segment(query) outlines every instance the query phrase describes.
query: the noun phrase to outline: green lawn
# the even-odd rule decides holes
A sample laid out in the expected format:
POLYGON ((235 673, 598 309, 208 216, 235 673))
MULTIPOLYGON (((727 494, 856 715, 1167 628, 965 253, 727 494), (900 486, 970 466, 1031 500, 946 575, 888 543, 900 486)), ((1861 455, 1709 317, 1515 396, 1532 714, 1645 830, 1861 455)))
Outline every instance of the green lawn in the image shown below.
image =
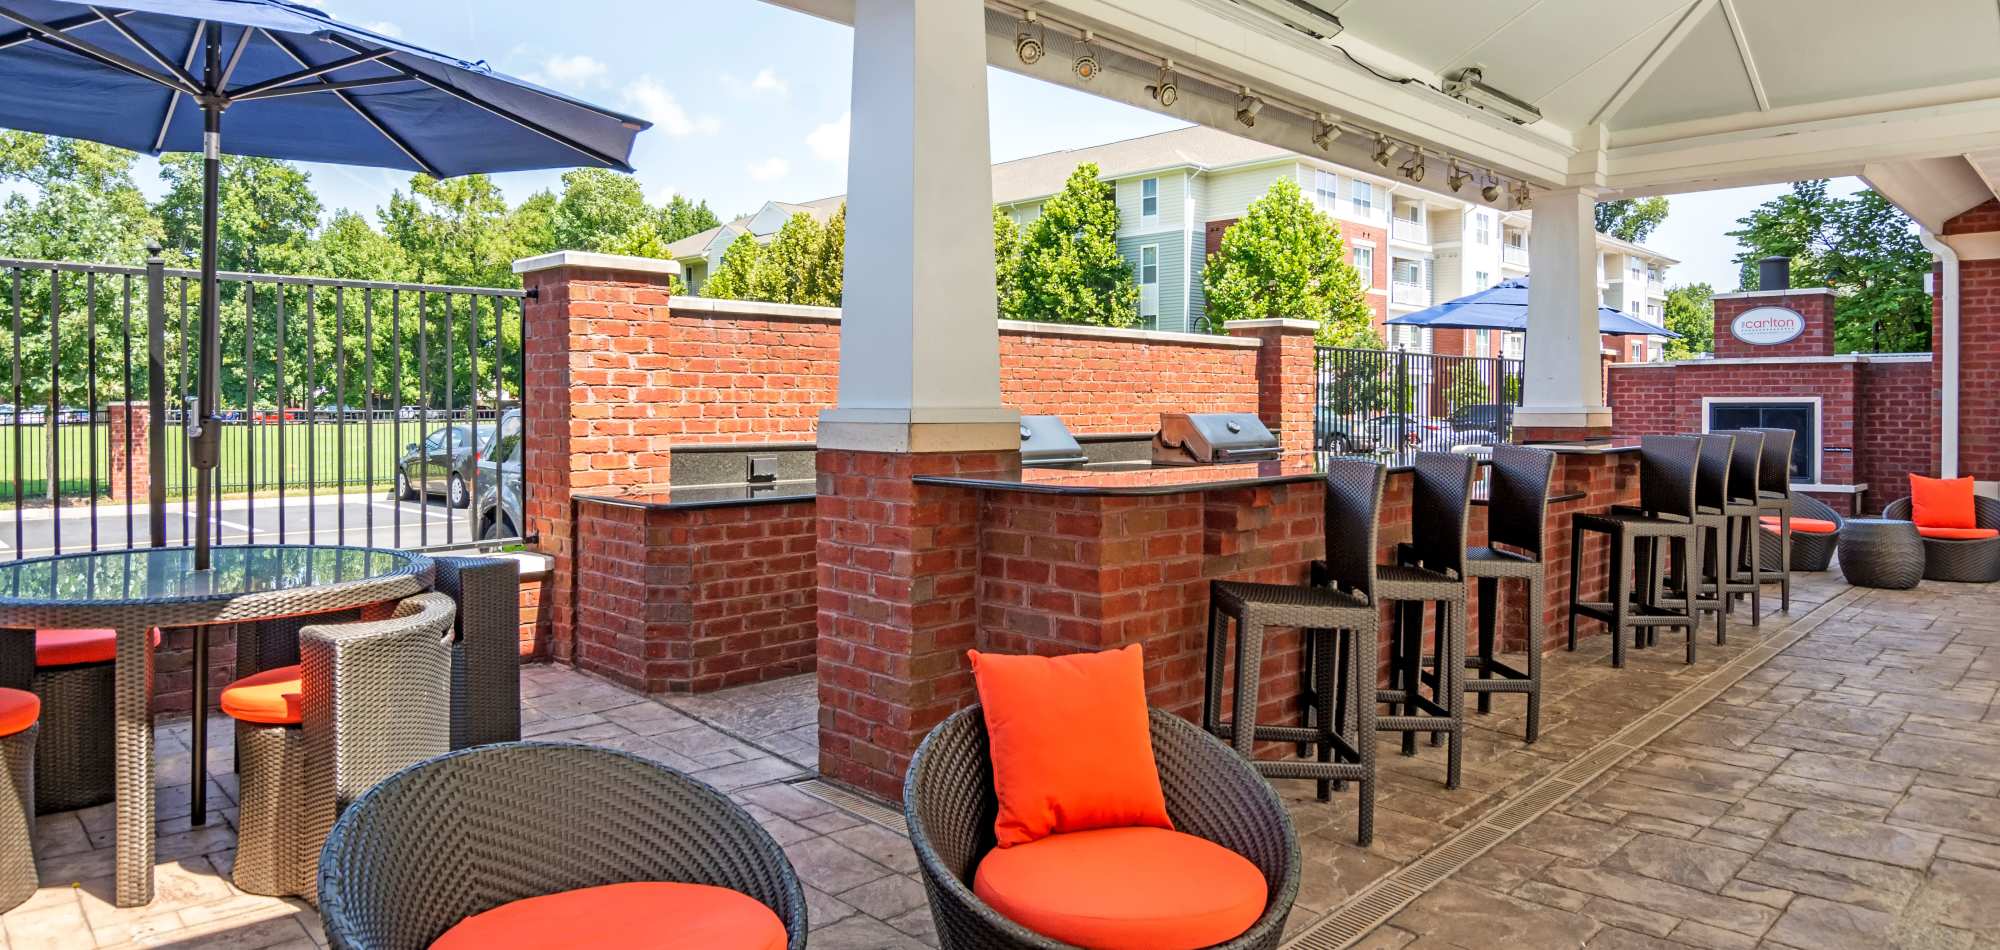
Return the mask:
MULTIPOLYGON (((249 490, 254 472, 257 493, 275 492, 282 472, 287 491, 358 489, 389 486, 393 481, 395 461, 408 443, 417 442, 443 423, 439 422, 327 422, 312 423, 286 422, 281 429, 276 423, 224 425, 219 483, 224 494, 249 490)), ((124 429, 96 424, 58 426, 60 489, 65 497, 84 497, 90 486, 90 452, 96 451, 98 494, 108 495, 112 478, 109 450, 112 439, 124 440, 124 429)), ((46 425, 19 425, 20 452, 16 455, 16 426, 0 424, 0 503, 10 501, 17 470, 22 476, 24 494, 40 498, 47 490, 49 439, 46 425)), ((185 467, 186 440, 180 427, 168 429, 166 459, 154 461, 153 473, 165 479, 170 498, 193 491, 192 472, 185 467)))

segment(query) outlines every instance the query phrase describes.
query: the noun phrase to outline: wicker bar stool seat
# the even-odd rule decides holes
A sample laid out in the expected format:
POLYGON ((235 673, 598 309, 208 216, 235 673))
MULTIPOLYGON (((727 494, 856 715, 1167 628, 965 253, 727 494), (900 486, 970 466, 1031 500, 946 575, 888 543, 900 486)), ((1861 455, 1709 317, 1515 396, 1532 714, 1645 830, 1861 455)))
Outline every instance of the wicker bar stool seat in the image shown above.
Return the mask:
POLYGON ((1329 800, 1332 788, 1350 779, 1358 782, 1358 843, 1371 844, 1375 793, 1375 706, 1359 699, 1372 696, 1376 681, 1380 612, 1375 599, 1378 516, 1386 473, 1381 465, 1364 459, 1333 459, 1327 463, 1324 524, 1328 558, 1311 565, 1311 587, 1218 581, 1211 584, 1202 726, 1228 742, 1265 777, 1316 780, 1319 800, 1329 800), (1267 627, 1301 628, 1305 641, 1299 708, 1301 726, 1266 725, 1256 722, 1267 627), (1233 618, 1237 629, 1231 719, 1221 718, 1228 623, 1233 618), (1312 761, 1253 759, 1255 741, 1295 742, 1312 761), (1345 732, 1351 702, 1354 730, 1345 732))
POLYGON ((39 887, 34 848, 36 748, 42 702, 33 692, 0 687, 0 768, 4 768, 5 794, 0 794, 0 913, 13 909, 33 896, 39 887))
MULTIPOLYGON (((1702 613, 1714 614, 1716 644, 1726 643, 1731 578, 1740 590, 1755 590, 1748 568, 1732 573, 1726 565, 1737 530, 1754 517, 1754 504, 1731 507, 1727 489, 1738 444, 1730 433, 1700 435, 1701 452, 1696 471, 1696 506, 1691 519, 1695 528, 1694 539, 1683 557, 1672 564, 1672 572, 1663 580, 1658 563, 1665 543, 1646 536, 1638 540, 1639 557, 1645 562, 1650 579, 1645 601, 1657 607, 1686 609, 1694 622, 1688 626, 1687 663, 1694 663, 1697 652, 1694 636, 1702 613)), ((1641 628, 1645 647, 1656 643, 1658 626, 1641 628)), ((1613 505, 1613 512, 1667 517, 1641 509, 1613 505)))
POLYGON ((222 691, 221 709, 235 720, 240 784, 237 852, 232 879, 242 891, 269 896, 299 896, 316 903, 315 871, 321 847, 337 815, 362 792, 398 769, 448 751, 450 662, 448 642, 455 608, 445 595, 427 592, 400 602, 388 620, 307 626, 300 632, 300 665, 274 668, 236 681, 222 691))
POLYGON ((1726 543, 1721 551, 1720 569, 1725 592, 1724 613, 1731 616, 1738 600, 1747 596, 1750 606, 1750 622, 1753 627, 1761 626, 1761 566, 1769 560, 1775 570, 1781 562, 1776 555, 1776 533, 1766 538, 1760 501, 1765 434, 1762 430, 1744 429, 1726 433, 1734 438, 1734 446, 1729 461, 1725 496, 1720 507, 1728 518, 1726 543))
POLYGON ((1756 573, 1759 583, 1779 583, 1781 610, 1788 613, 1790 608, 1791 584, 1791 559, 1794 536, 1792 521, 1796 507, 1796 499, 1791 487, 1792 455, 1796 434, 1793 430, 1781 428, 1760 428, 1752 430, 1765 434, 1764 450, 1760 463, 1758 505, 1760 516, 1778 518, 1778 565, 1775 570, 1767 569, 1756 559, 1747 563, 1758 565, 1756 573))
MULTIPOLYGON (((0 631, 0 686, 30 690, 42 701, 42 730, 36 742, 36 814, 47 814, 90 807, 114 800, 113 702, 115 631, 108 629, 50 629, 30 631, 0 631)), ((157 650, 161 641, 161 630, 152 630, 152 645, 157 650)))
MULTIPOLYGON (((723 889, 703 908, 686 899, 623 908, 619 920, 589 919, 592 939, 571 939, 577 947, 643 943, 646 936, 703 933, 689 917, 668 917, 674 910, 742 914, 746 896, 777 917, 787 950, 804 950, 808 927, 805 893, 780 847, 743 808, 715 789, 660 764, 619 750, 564 743, 514 742, 456 751, 403 768, 357 798, 336 823, 317 859, 319 904, 329 945, 337 950, 422 950, 464 923, 504 922, 511 916, 532 927, 540 897, 585 897, 610 885, 682 885, 676 891, 723 889), (623 924, 629 936, 613 942, 600 939, 607 923, 623 924)), ((481 927, 452 937, 473 940, 481 927)))
MULTIPOLYGON (((2000 581, 2000 535, 1977 536, 2000 528, 2000 500, 1984 496, 1974 496, 1975 528, 1967 530, 1928 529, 1920 525, 1916 528, 1924 548, 1923 578, 1931 580, 1980 583, 2000 581)), ((1887 519, 1909 521, 1912 517, 1912 503, 1909 496, 1888 504, 1882 516, 1887 519)))
MULTIPOLYGON (((1811 495, 1796 492, 1793 496, 1792 542, 1789 548, 1789 564, 1793 571, 1826 572, 1831 566, 1845 520, 1836 510, 1811 495)), ((1765 571, 1779 571, 1785 564, 1778 551, 1782 521, 1774 516, 1764 516, 1759 519, 1760 533, 1766 542, 1761 550, 1759 562, 1765 571)))
POLYGON ((1378 701, 1389 705, 1388 714, 1377 718, 1376 729, 1402 733, 1402 754, 1415 755, 1417 732, 1430 732, 1432 746, 1442 741, 1447 747, 1446 788, 1460 787, 1463 757, 1465 648, 1468 600, 1466 565, 1476 460, 1466 454, 1426 452, 1416 456, 1413 472, 1412 541, 1396 546, 1397 563, 1378 568, 1377 597, 1395 604, 1388 686, 1377 691, 1378 701), (1425 604, 1433 605, 1435 615, 1434 658, 1423 654, 1425 604))
POLYGON ((1638 541, 1644 537, 1672 547, 1684 561, 1692 557, 1696 546, 1695 505, 1696 479, 1702 444, 1697 436, 1645 436, 1641 447, 1641 500, 1636 510, 1579 513, 1572 518, 1568 622, 1569 650, 1576 649, 1576 622, 1579 615, 1606 623, 1612 639, 1612 666, 1623 667, 1625 630, 1632 629, 1637 639, 1647 627, 1664 626, 1688 628, 1689 659, 1692 663, 1694 617, 1685 598, 1674 607, 1646 601, 1654 577, 1649 573, 1646 586, 1633 583, 1638 541), (1581 596, 1584 540, 1587 533, 1605 534, 1610 543, 1607 601, 1585 601, 1581 596))
POLYGON ((1525 741, 1532 744, 1538 738, 1541 706, 1542 650, 1544 640, 1546 519, 1556 458, 1552 452, 1504 443, 1492 448, 1488 495, 1488 545, 1468 548, 1464 573, 1478 585, 1477 655, 1466 657, 1465 668, 1479 675, 1464 682, 1465 691, 1476 696, 1478 713, 1488 714, 1495 693, 1526 694, 1525 741), (1496 659, 1500 580, 1511 579, 1523 581, 1527 627, 1525 672, 1496 659))

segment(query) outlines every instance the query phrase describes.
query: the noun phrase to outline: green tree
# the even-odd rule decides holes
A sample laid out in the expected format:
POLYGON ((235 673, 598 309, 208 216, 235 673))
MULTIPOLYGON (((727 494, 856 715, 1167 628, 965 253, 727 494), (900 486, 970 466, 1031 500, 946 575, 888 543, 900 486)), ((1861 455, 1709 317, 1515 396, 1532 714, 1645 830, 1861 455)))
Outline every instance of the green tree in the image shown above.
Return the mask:
POLYGON ((1664 352, 1667 359, 1674 360, 1690 359, 1700 354, 1713 352, 1714 333, 1713 288, 1705 282, 1673 287, 1668 290, 1664 307, 1664 326, 1680 335, 1680 339, 1668 339, 1664 352))
POLYGON ((1909 218, 1872 189, 1844 198, 1828 196, 1826 179, 1795 182, 1790 192, 1765 203, 1738 220, 1739 229, 1727 233, 1738 240, 1741 288, 1757 290, 1757 262, 1768 255, 1791 257, 1793 286, 1831 288, 1835 293, 1835 344, 1838 352, 1922 352, 1930 349, 1931 304, 1922 284, 1933 263, 1909 218))
POLYGON ((781 303, 800 303, 809 298, 813 263, 819 251, 823 235, 823 227, 807 213, 801 212, 790 217, 760 254, 750 273, 747 291, 743 295, 744 299, 759 300, 781 303))
POLYGON ((1203 277, 1211 328, 1219 333, 1227 321, 1279 317, 1312 320, 1319 325, 1317 336, 1321 345, 1352 345, 1371 333, 1372 310, 1368 307, 1359 274, 1347 260, 1345 248, 1335 221, 1307 203, 1295 180, 1288 177, 1277 180, 1223 236, 1219 250, 1210 257, 1203 277))
POLYGON ((1492 397, 1481 369, 1481 362, 1470 360, 1459 360, 1448 381, 1444 394, 1449 406, 1454 409, 1492 402, 1492 397))
POLYGON ((1120 222, 1112 184, 1099 180, 1099 166, 1084 162, 1073 171, 1061 191, 1044 203, 1041 214, 1023 233, 1012 288, 1017 318, 1036 322, 1090 324, 1115 327, 1132 326, 1138 322, 1138 288, 1129 262, 1120 254, 1115 240, 1120 222))
POLYGON ((841 305, 844 285, 844 252, 846 207, 844 201, 821 229, 807 262, 803 298, 792 302, 836 308, 841 305))
POLYGON ((722 224, 704 201, 695 204, 680 194, 674 194, 659 212, 656 227, 663 241, 669 243, 718 227, 722 224))
POLYGON ((993 211, 997 306, 1000 319, 1017 319, 1019 312, 1019 295, 1017 274, 1019 266, 1021 235, 1019 227, 1008 213, 996 206, 993 211))
MULTIPOLYGON (((219 185, 217 257, 222 270, 270 273, 298 272, 307 259, 307 247, 319 225, 323 208, 306 172, 291 163, 260 157, 223 156, 219 185)), ((160 174, 168 189, 155 209, 163 225, 167 249, 190 265, 198 259, 202 243, 203 165, 200 155, 177 153, 160 157, 160 174)))
POLYGON ((736 237, 725 250, 722 258, 701 288, 703 296, 720 299, 748 299, 752 276, 765 249, 747 232, 736 237))
POLYGON ((562 177, 562 190, 552 214, 551 231, 557 248, 593 252, 610 252, 612 248, 627 245, 633 233, 642 227, 657 227, 659 213, 647 204, 637 180, 630 176, 605 169, 585 168, 568 171, 562 177))
POLYGON ((1595 207, 1596 230, 1633 243, 1643 242, 1669 215, 1669 201, 1665 196, 1639 199, 1624 199, 1598 203, 1595 207))

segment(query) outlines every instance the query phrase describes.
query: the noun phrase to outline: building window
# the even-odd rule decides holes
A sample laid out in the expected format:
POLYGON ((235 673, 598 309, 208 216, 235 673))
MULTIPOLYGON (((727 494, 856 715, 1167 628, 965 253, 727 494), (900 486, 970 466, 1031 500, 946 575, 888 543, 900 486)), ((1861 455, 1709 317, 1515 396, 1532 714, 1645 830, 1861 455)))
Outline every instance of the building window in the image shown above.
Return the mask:
POLYGON ((1359 275, 1361 288, 1365 290, 1373 287, 1372 280, 1374 248, 1365 246, 1354 246, 1353 251, 1353 264, 1359 275))
POLYGON ((1506 232, 1505 239, 1506 246, 1517 248, 1525 248, 1525 233, 1518 230, 1506 232))
POLYGON ((1361 218, 1372 217, 1373 201, 1373 187, 1369 182, 1358 180, 1351 180, 1350 193, 1354 216, 1361 218))
POLYGON ((1338 179, 1335 174, 1322 170, 1315 170, 1314 186, 1315 190, 1315 203, 1318 210, 1331 214, 1336 213, 1338 200, 1338 179))
POLYGON ((1524 334, 1517 332, 1508 332, 1503 335, 1502 346, 1502 357, 1509 359, 1518 360, 1523 357, 1524 349, 1524 334))
POLYGON ((1140 315, 1149 320, 1156 320, 1159 314, 1159 278, 1158 257, 1159 249, 1157 245, 1144 245, 1140 250, 1139 282, 1140 286, 1140 315))
POLYGON ((1141 181, 1141 215, 1143 219, 1157 219, 1159 212, 1159 180, 1155 178, 1146 178, 1141 181))
POLYGON ((1474 331, 1475 355, 1479 357, 1487 357, 1491 355, 1491 333, 1484 331, 1474 331))
POLYGON ((1393 278, 1397 283, 1418 284, 1423 283, 1422 265, 1418 261, 1398 258, 1392 261, 1393 272, 1393 278))
POLYGON ((1407 350, 1413 352, 1430 352, 1428 328, 1400 325, 1391 325, 1389 342, 1392 349, 1407 350))
POLYGON ((1482 290, 1487 289, 1492 286, 1489 272, 1483 271, 1475 271, 1475 290, 1482 290))
POLYGON ((1475 211, 1472 215, 1474 242, 1482 245, 1490 243, 1491 235, 1490 231, 1491 225, 1491 219, 1485 212, 1475 211))

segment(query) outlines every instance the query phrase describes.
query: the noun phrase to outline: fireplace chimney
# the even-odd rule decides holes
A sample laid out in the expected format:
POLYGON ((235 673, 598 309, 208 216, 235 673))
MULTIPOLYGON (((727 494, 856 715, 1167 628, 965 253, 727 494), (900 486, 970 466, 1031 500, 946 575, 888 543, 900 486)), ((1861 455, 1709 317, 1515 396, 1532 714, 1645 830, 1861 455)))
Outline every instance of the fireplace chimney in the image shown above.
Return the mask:
POLYGON ((1769 256, 1759 260, 1759 291, 1780 291, 1790 289, 1790 258, 1785 256, 1769 256))

